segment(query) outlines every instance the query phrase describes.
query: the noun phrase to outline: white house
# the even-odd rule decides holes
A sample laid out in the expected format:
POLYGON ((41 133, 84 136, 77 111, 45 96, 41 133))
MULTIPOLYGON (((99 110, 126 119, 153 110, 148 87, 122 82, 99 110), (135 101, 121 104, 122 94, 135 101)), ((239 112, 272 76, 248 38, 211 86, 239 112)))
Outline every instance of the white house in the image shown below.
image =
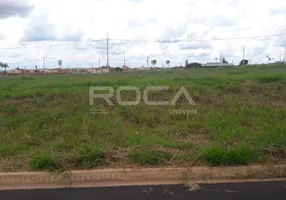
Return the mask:
POLYGON ((213 62, 208 62, 205 64, 200 65, 203 67, 209 68, 222 67, 231 67, 235 66, 231 63, 227 63, 213 62))
POLYGON ((107 68, 90 68, 86 70, 90 73, 108 73, 109 71, 109 69, 107 68))
POLYGON ((276 61, 275 64, 286 64, 286 60, 284 61, 276 61))
POLYGON ((130 68, 126 66, 123 66, 122 70, 123 68, 123 71, 130 71, 130 68))
POLYGON ((8 72, 6 73, 11 74, 20 74, 25 73, 26 70, 22 69, 11 69, 6 71, 8 72))
POLYGON ((150 69, 148 68, 143 66, 139 68, 137 68, 137 71, 146 71, 150 69))

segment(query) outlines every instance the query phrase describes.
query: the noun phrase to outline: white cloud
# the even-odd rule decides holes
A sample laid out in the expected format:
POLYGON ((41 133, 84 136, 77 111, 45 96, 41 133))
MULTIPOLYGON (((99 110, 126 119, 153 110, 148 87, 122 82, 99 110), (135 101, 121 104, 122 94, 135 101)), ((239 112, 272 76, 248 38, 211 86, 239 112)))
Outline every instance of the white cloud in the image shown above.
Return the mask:
POLYGON ((4 19, 16 16, 18 16, 22 17, 27 15, 32 9, 32 8, 27 0, 1 0, 0 3, 0 19, 4 19))
MULTIPOLYGON (((42 56, 51 56, 47 65, 53 67, 60 57, 66 65, 74 66, 79 63, 83 66, 92 63, 97 64, 99 57, 103 66, 106 62, 105 41, 89 43, 83 42, 92 39, 104 39, 108 31, 111 39, 148 40, 178 40, 195 39, 230 38, 276 34, 286 32, 286 2, 282 0, 271 0, 271 4, 267 1, 251 0, 226 0, 222 1, 214 0, 203 0, 199 1, 191 0, 70 0, 29 0, 29 4, 22 4, 22 8, 28 5, 33 7, 25 15, 6 17, 0 20, 0 34, 3 38, 0 42, 0 52, 3 56, 4 61, 12 61, 21 65, 26 59, 26 64, 33 66, 37 63, 40 67, 42 60, 42 56), (22 44, 35 46, 55 44, 61 41, 79 41, 83 41, 77 45, 73 45, 39 48, 1 50, 1 47, 16 47, 22 44)), ((126 52, 127 63, 132 67, 146 65, 146 55, 157 59, 159 65, 167 59, 171 60, 174 65, 184 64, 185 60, 202 62, 211 61, 222 53, 230 60, 235 59, 237 64, 242 56, 241 44, 246 47, 246 56, 254 62, 265 62, 264 56, 269 54, 277 60, 286 41, 285 36, 262 39, 227 40, 223 41, 204 41, 160 44, 152 42, 148 43, 140 42, 127 42, 120 45, 114 45, 114 41, 110 40, 110 63, 115 66, 123 64, 123 52, 126 52)))

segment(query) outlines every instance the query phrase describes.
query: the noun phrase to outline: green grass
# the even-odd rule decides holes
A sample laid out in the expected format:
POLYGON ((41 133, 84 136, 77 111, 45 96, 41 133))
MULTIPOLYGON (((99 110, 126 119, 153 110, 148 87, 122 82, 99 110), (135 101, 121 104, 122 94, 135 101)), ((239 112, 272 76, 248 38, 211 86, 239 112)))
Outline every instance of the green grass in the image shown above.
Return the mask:
POLYGON ((226 149, 220 146, 214 146, 212 147, 208 147, 202 150, 202 156, 205 161, 213 165, 233 165, 250 164, 254 159, 255 152, 254 149, 248 146, 239 146, 226 149))
POLYGON ((75 164, 74 166, 77 167, 83 167, 89 169, 89 168, 93 168, 104 165, 105 164, 104 155, 101 149, 93 147, 87 147, 84 149, 79 151, 74 160, 75 164))
POLYGON ((48 154, 45 154, 38 156, 31 159, 30 163, 30 167, 34 170, 54 170, 58 168, 59 168, 59 166, 56 161, 56 159, 52 156, 48 154))
MULTIPOLYGON (((286 148, 286 106, 285 102, 286 94, 286 66, 267 65, 250 67, 225 69, 190 69, 182 71, 140 72, 115 73, 96 75, 68 75, 33 77, 1 77, 0 82, 0 155, 0 171, 41 170, 62 168, 81 169, 85 168, 122 167, 136 165, 142 166, 199 164, 206 163, 213 165, 230 165, 260 163, 275 163, 286 162, 282 154, 286 148), (146 86, 170 86, 169 91, 154 91, 150 92, 149 100, 164 101, 172 99, 181 86, 185 87, 195 102, 196 106, 189 105, 187 100, 182 96, 174 106, 148 106, 142 102, 136 106, 117 106, 115 96, 110 99, 116 105, 110 106, 103 100, 96 99, 94 107, 89 105, 89 86, 110 86, 116 88, 127 85, 139 87, 143 91, 146 86), (172 109, 197 110, 197 114, 179 114, 169 113, 172 109), (102 109, 108 114, 91 114, 90 109, 102 109), (269 153, 267 149, 275 149, 275 153, 269 153)), ((122 100, 135 100, 135 93, 123 91, 122 100)))
POLYGON ((165 164, 171 160, 173 156, 171 153, 163 151, 157 150, 153 150, 143 149, 145 150, 137 151, 131 154, 132 160, 136 163, 140 165, 160 165, 165 164))
POLYGON ((0 148, 0 155, 1 157, 5 157, 11 155, 13 155, 13 150, 8 147, 2 146, 0 148))
POLYGON ((266 76, 263 76, 259 78, 260 82, 265 83, 273 82, 277 82, 281 80, 282 80, 284 79, 280 76, 274 75, 270 75, 266 76))

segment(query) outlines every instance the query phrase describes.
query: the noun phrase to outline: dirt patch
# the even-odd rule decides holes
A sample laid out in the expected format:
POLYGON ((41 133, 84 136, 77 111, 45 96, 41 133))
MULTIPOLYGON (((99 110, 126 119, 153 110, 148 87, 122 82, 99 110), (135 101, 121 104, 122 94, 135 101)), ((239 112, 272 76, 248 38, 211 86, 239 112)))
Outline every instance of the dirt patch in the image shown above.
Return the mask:
POLYGON ((7 158, 2 158, 0 161, 0 172, 16 172, 25 171, 29 171, 29 169, 27 163, 27 159, 26 159, 22 157, 19 157, 11 159, 7 158))
POLYGON ((286 160, 286 149, 277 148, 271 147, 272 148, 268 148, 264 150, 264 153, 271 156, 278 158, 280 158, 286 160))
POLYGON ((130 156, 130 151, 134 148, 119 148, 117 149, 113 149, 106 152, 106 162, 107 162, 109 166, 114 167, 124 167, 122 168, 129 167, 133 167, 134 165, 130 159, 129 154, 130 156))
POLYGON ((231 102, 243 104, 248 105, 261 106, 266 105, 273 108, 278 108, 286 105, 286 93, 283 91, 277 91, 277 85, 266 84, 266 86, 256 85, 251 86, 247 85, 241 86, 241 88, 234 88, 235 92, 234 91, 223 94, 217 90, 210 90, 203 92, 195 102, 198 108, 203 108, 207 109, 219 106, 227 102, 231 102))
POLYGON ((222 104, 224 101, 224 96, 221 92, 214 90, 212 91, 207 91, 201 94, 197 100, 195 100, 196 106, 198 106, 200 108, 209 108, 216 107, 218 105, 222 104))
POLYGON ((30 109, 31 105, 31 100, 29 99, 18 99, 20 100, 11 99, 4 103, 0 104, 0 109, 3 108, 7 107, 8 106, 14 106, 18 108, 20 112, 25 112, 25 111, 30 109))
POLYGON ((278 97, 280 98, 274 97, 275 98, 269 97, 264 97, 266 96, 259 94, 261 95, 253 95, 237 96, 237 98, 235 98, 235 102, 238 103, 248 105, 260 106, 264 106, 267 105, 268 107, 277 108, 281 107, 286 105, 286 99, 283 98, 285 97, 278 97))
POLYGON ((185 153, 183 150, 181 150, 173 148, 172 148, 161 147, 155 150, 158 150, 170 153, 174 155, 174 156, 179 155, 181 155, 185 153))
POLYGON ((191 143, 201 147, 202 146, 206 146, 210 144, 213 140, 212 136, 209 134, 191 134, 182 138, 178 138, 174 139, 177 141, 184 142, 191 142, 191 143))

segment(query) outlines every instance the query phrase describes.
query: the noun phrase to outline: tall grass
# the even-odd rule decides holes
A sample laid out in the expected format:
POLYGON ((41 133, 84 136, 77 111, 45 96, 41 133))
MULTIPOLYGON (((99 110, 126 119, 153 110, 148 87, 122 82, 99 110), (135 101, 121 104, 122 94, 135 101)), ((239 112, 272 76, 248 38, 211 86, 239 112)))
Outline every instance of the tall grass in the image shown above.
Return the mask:
MULTIPOLYGON (((248 164, 254 162, 282 162, 285 155, 277 154, 271 154, 272 159, 265 159, 266 154, 265 149, 276 149, 283 153, 286 146, 285 100, 286 94, 285 80, 286 74, 285 66, 269 66, 267 67, 258 67, 223 69, 190 69, 179 71, 114 73, 98 75, 72 75, 33 77, 3 77, 0 81, 0 157, 11 160, 15 164, 0 164, 0 170, 56 169, 67 166, 74 168, 88 168, 112 166, 187 164, 191 162, 207 162, 214 165, 225 165, 248 164), (169 91, 150 92, 150 100, 171 100, 182 85, 186 88, 195 101, 196 106, 190 106, 184 97, 180 98, 175 106, 149 106, 141 102, 136 106, 121 106, 116 104, 116 97, 110 98, 116 105, 110 106, 104 101, 97 100, 94 106, 89 106, 89 86, 109 86, 116 88, 127 85, 136 86, 143 89, 147 86, 170 86, 169 91), (184 114, 178 115, 170 114, 169 109, 196 109, 198 114, 184 114), (91 114, 90 109, 103 109, 107 114, 91 114)), ((131 92, 122 93, 123 100, 135 100, 135 95, 131 92)))

